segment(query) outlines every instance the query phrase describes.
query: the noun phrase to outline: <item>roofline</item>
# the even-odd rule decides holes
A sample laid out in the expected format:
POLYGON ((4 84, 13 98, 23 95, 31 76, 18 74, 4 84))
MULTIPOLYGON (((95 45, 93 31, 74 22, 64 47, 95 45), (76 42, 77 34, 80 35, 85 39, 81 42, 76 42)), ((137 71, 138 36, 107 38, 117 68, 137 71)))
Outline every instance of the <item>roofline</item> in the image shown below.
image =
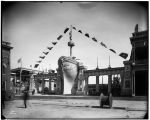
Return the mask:
POLYGON ((20 67, 12 69, 11 70, 11 71, 15 71, 16 69, 16 71, 22 69, 22 70, 33 71, 39 72, 43 72, 43 71, 31 69, 29 68, 20 67))

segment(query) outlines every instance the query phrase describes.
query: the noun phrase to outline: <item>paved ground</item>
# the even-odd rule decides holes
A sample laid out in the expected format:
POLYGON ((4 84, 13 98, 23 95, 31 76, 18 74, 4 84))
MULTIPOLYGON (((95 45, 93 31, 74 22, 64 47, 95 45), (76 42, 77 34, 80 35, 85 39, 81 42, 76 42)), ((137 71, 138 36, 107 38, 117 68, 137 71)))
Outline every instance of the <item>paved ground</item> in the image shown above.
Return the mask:
POLYGON ((99 108, 99 101, 95 99, 91 100, 92 99, 41 99, 37 100, 33 99, 34 100, 29 100, 29 103, 28 108, 24 108, 22 100, 18 100, 8 101, 5 103, 7 104, 5 110, 4 108, 3 113, 8 120, 14 118, 14 119, 23 118, 143 118, 143 117, 147 111, 147 102, 145 101, 138 101, 118 100, 113 100, 113 105, 112 109, 106 108, 99 108))

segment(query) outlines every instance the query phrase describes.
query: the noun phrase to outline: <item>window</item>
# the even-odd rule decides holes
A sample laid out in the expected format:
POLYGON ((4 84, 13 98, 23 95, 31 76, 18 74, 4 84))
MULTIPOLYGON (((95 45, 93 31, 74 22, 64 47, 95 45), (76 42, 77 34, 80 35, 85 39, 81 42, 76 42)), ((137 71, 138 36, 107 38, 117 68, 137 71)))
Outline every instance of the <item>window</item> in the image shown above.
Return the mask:
POLYGON ((145 47, 136 47, 135 50, 135 61, 143 60, 148 59, 148 46, 143 46, 145 47))

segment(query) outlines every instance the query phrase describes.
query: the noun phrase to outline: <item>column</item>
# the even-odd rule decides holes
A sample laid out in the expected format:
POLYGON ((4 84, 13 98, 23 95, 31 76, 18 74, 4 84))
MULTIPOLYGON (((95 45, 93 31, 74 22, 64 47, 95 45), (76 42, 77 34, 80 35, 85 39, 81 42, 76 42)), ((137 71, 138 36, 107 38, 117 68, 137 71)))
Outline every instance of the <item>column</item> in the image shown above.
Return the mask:
POLYGON ((100 92, 99 91, 99 76, 96 76, 96 93, 100 92))
POLYGON ((88 76, 86 76, 85 79, 85 95, 88 95, 88 76))
POLYGON ((82 91, 84 91, 84 80, 82 80, 82 91))
POLYGON ((42 82, 42 94, 44 94, 44 85, 45 87, 44 83, 45 85, 44 79, 43 77, 42 82))
POLYGON ((112 81, 112 75, 108 75, 108 93, 111 93, 111 89, 112 81))
POLYGON ((77 91, 80 91, 80 88, 81 80, 78 79, 78 84, 77 88, 78 86, 77 91))
POLYGON ((51 77, 49 77, 49 93, 51 93, 51 77))
POLYGON ((133 72, 132 81, 132 96, 135 96, 135 72, 133 72))

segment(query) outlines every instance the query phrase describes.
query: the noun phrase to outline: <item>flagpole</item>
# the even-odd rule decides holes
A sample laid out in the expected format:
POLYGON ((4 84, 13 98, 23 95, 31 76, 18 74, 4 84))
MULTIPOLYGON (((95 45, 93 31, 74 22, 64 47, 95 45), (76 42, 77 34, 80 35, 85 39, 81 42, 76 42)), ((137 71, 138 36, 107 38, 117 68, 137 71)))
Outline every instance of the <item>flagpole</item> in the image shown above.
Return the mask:
MULTIPOLYGON (((21 80, 22 68, 22 59, 21 57, 20 64, 20 84, 21 82, 22 78, 21 80)), ((20 85, 20 90, 21 88, 21 83, 20 85)))

